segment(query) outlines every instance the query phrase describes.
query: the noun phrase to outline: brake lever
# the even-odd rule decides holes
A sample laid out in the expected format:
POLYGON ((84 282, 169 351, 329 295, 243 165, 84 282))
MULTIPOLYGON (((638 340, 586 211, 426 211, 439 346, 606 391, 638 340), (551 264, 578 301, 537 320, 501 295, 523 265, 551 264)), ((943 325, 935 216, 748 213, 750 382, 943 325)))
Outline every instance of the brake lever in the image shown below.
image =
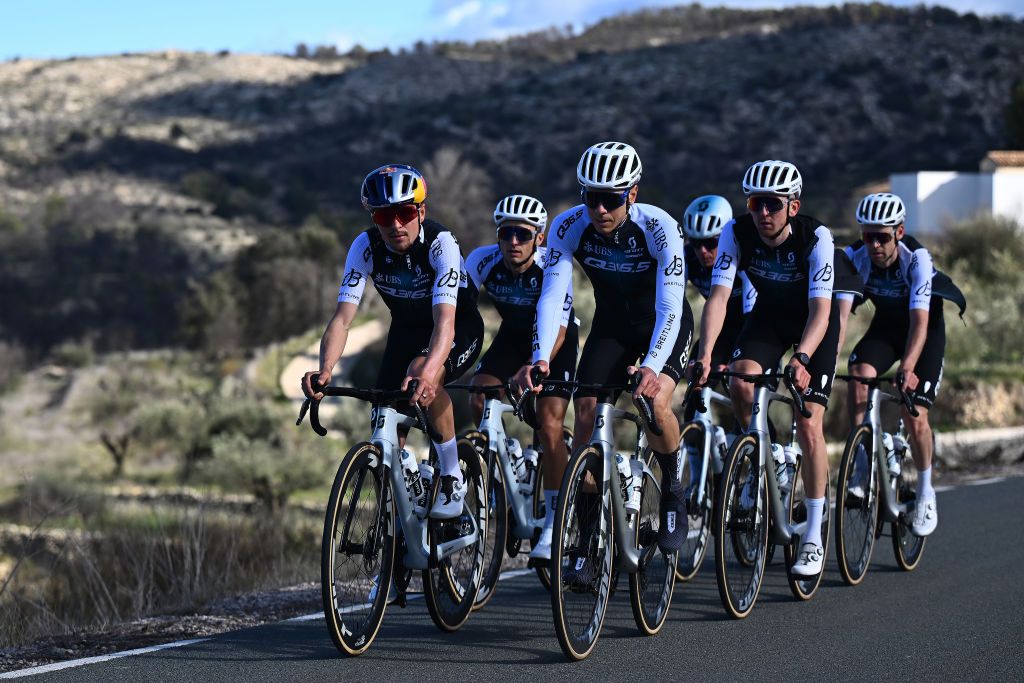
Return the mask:
MULTIPOLYGON (((653 402, 646 397, 641 396, 638 398, 633 398, 634 404, 637 405, 643 419, 654 436, 663 436, 663 430, 654 412, 653 402)), ((631 375, 627 384, 627 389, 631 394, 635 393, 636 389, 639 385, 641 374, 639 369, 632 375, 631 375)))
POLYGON ((804 399, 796 388, 795 383, 795 368, 791 365, 787 365, 784 371, 784 381, 793 398, 795 407, 802 417, 809 419, 812 415, 810 410, 806 407, 804 399))
POLYGON ((912 401, 911 392, 909 392, 904 389, 905 379, 905 374, 903 371, 899 371, 896 376, 895 381, 897 389, 901 399, 909 414, 913 417, 919 417, 920 413, 912 401))

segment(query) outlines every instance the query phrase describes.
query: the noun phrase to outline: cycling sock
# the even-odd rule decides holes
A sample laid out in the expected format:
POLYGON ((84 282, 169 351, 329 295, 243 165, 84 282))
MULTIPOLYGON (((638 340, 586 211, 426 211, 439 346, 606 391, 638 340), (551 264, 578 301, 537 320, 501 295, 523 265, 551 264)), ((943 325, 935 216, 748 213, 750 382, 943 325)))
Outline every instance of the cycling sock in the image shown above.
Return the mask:
POLYGON ((702 455, 699 450, 699 449, 694 446, 688 446, 687 450, 690 470, 689 475, 689 486, 693 486, 697 481, 699 477, 702 464, 702 455))
POLYGON ((670 453, 660 453, 655 451, 654 454, 661 469, 661 485, 663 494, 670 490, 677 491, 683 487, 680 481, 682 473, 681 470, 682 460, 678 451, 670 453))
POLYGON ((454 437, 448 441, 440 444, 435 442, 433 444, 438 455, 441 473, 442 476, 454 476, 460 480, 463 479, 459 466, 458 455, 456 444, 456 440, 454 437))
POLYGON ((546 514, 544 521, 544 529, 551 529, 553 526, 553 522, 558 495, 558 489, 551 490, 549 489, 544 489, 543 493, 545 502, 546 514))
POLYGON ((826 501, 826 497, 813 499, 809 498, 805 500, 807 512, 807 522, 808 526, 807 531, 802 541, 804 543, 813 543, 818 546, 822 546, 821 529, 821 525, 823 510, 826 501))
POLYGON ((932 469, 930 466, 926 469, 918 471, 917 493, 917 497, 921 499, 936 497, 931 481, 932 469))

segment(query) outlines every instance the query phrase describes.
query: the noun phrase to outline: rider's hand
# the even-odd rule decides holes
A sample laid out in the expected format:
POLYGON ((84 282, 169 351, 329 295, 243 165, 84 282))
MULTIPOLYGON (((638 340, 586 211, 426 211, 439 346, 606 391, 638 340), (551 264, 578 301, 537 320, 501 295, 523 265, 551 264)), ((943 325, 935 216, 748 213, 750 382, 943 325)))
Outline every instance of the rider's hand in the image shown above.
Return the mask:
POLYGON ((521 367, 512 380, 514 384, 521 392, 531 391, 534 393, 540 393, 542 389, 541 384, 534 384, 532 377, 532 372, 535 367, 542 377, 546 377, 550 374, 549 364, 545 361, 540 361, 532 365, 528 364, 521 367))
POLYGON ((317 401, 321 400, 324 396, 323 392, 315 391, 313 386, 314 376, 319 387, 326 387, 330 383, 332 376, 330 370, 320 369, 321 370, 305 372, 301 382, 302 391, 306 397, 317 401))
POLYGON ((649 367, 639 367, 631 366, 626 370, 630 376, 639 373, 640 377, 637 387, 633 394, 633 398, 636 399, 643 397, 653 401, 661 389, 657 374, 649 367))
POLYGON ((794 358, 789 361, 789 366, 794 368, 794 385, 800 394, 804 394, 810 385, 811 377, 804 365, 794 358))
POLYGON ((709 375, 712 369, 710 356, 692 359, 687 363, 687 375, 691 380, 696 382, 697 386, 706 386, 709 375), (700 377, 693 377, 693 369, 697 363, 701 363, 702 372, 700 377))
POLYGON ((410 397, 410 403, 418 403, 421 407, 425 408, 429 407, 436 397, 438 389, 437 385, 430 379, 426 376, 409 374, 405 377, 400 388, 404 391, 408 389, 411 382, 416 381, 417 385, 415 390, 410 397))
POLYGON ((912 392, 916 390, 919 384, 920 380, 912 368, 908 368, 901 366, 898 371, 903 374, 904 381, 902 389, 906 392, 912 392))

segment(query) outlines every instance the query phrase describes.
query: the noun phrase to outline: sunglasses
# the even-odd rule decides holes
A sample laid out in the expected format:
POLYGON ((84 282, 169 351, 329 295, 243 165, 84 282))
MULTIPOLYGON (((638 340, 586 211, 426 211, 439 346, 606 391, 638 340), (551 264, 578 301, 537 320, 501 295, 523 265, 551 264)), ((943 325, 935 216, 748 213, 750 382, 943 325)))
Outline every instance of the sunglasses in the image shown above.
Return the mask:
POLYGON ((583 202, 588 208, 595 209, 600 205, 609 211, 617 209, 626 203, 629 192, 628 189, 621 193, 597 191, 589 191, 584 188, 581 192, 581 197, 583 202))
POLYGON ((404 205, 375 209, 371 213, 372 220, 378 226, 387 228, 392 226, 396 219, 403 225, 412 221, 418 217, 419 213, 419 207, 414 204, 406 204, 404 205))
POLYGON ((499 240, 509 242, 515 239, 520 243, 530 242, 535 238, 537 233, 531 229, 520 226, 506 225, 497 227, 497 236, 499 240))
POLYGON ((747 199, 747 206, 750 211, 754 213, 761 213, 763 209, 767 209, 769 214, 773 214, 783 209, 786 204, 785 199, 778 197, 752 197, 747 199))
POLYGON ((869 244, 876 243, 883 246, 889 244, 894 238, 894 234, 887 232, 862 232, 862 239, 865 244, 869 244))
POLYGON ((719 241, 719 237, 710 237, 712 238, 698 239, 691 239, 690 242, 695 250, 698 250, 702 248, 708 251, 712 251, 718 247, 719 241))

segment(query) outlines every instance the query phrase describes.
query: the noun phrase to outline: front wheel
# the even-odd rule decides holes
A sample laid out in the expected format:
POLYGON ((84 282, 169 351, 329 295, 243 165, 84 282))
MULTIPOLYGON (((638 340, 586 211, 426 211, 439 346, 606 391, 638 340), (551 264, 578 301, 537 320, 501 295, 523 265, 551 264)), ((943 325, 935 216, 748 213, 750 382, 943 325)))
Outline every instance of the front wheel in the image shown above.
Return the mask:
POLYGON ((502 565, 508 531, 509 510, 507 500, 504 474, 496 452, 492 450, 484 452, 485 462, 489 462, 487 483, 487 531, 484 544, 483 573, 481 583, 473 609, 478 610, 488 603, 495 592, 502 565))
POLYGON ((746 618, 756 603, 764 575, 767 556, 768 534, 768 509, 766 479, 760 465, 760 450, 759 437, 755 434, 745 434, 735 440, 726 457, 721 484, 714 512, 714 525, 716 576, 720 598, 727 613, 734 618, 746 618))
MULTIPOLYGON (((820 585, 824 571, 824 561, 827 557, 830 526, 829 491, 828 477, 826 477, 825 501, 820 524, 822 547, 824 554, 822 571, 815 576, 806 578, 794 574, 790 571, 797 559, 802 540, 800 535, 794 534, 789 544, 784 546, 784 555, 788 582, 792 593, 797 599, 805 601, 811 599, 820 585)), ((798 460, 794 471, 791 475, 791 491, 789 495, 788 516, 788 524, 793 525, 807 520, 807 513, 805 501, 806 497, 801 475, 802 457, 798 460)))
POLYGON ((372 444, 364 442, 353 447, 344 458, 335 478, 328 502, 322 544, 321 576, 323 605, 327 627, 333 642, 342 653, 351 656, 362 654, 370 647, 380 627, 391 589, 395 555, 394 515, 390 486, 379 449, 372 444))
POLYGON ((680 453, 684 460, 683 482, 692 482, 687 491, 687 516, 688 530, 686 539, 679 551, 675 572, 677 581, 688 581, 695 577, 700 570, 710 541, 714 493, 712 463, 708 461, 706 475, 703 482, 703 495, 700 495, 699 472, 693 472, 688 457, 684 456, 690 448, 696 448, 698 452, 704 454, 706 439, 704 425, 699 422, 690 422, 685 425, 681 433, 680 444, 680 453))
POLYGON ((647 459, 647 466, 644 470, 639 513, 632 514, 634 529, 633 538, 640 555, 640 565, 637 571, 629 576, 630 599, 636 625, 644 635, 655 635, 661 630, 667 618, 672 599, 676 575, 677 558, 676 553, 664 554, 657 545, 657 536, 660 525, 660 471, 652 452, 647 459))
POLYGON ((592 652, 600 635, 610 595, 614 549, 613 528, 610 494, 603 483, 604 458, 601 450, 593 446, 586 446, 570 457, 559 494, 553 527, 551 573, 551 598, 555 631, 564 654, 571 661, 582 660, 592 652))
POLYGON ((866 575, 872 556, 878 521, 878 469, 874 459, 872 431, 868 425, 860 425, 849 435, 840 463, 836 487, 836 523, 835 546, 837 564, 844 582, 851 587, 860 584, 866 575))
POLYGON ((897 564, 903 571, 914 571, 920 562, 926 542, 926 538, 917 536, 911 530, 913 508, 916 501, 916 471, 908 448, 901 460, 901 474, 895 477, 893 483, 896 502, 907 506, 906 512, 899 515, 898 520, 891 525, 891 534, 894 553, 897 564))
MULTIPOLYGON (((459 465, 466 485, 462 515, 450 520, 427 520, 432 567, 422 573, 425 597, 429 613, 436 626, 443 631, 450 632, 459 629, 468 618, 478 595, 483 568, 484 545, 487 531, 487 499, 480 456, 469 440, 461 439, 457 443, 459 465), (476 535, 472 541, 466 540, 476 535)), ((435 477, 434 496, 438 494, 440 477, 435 477)))

